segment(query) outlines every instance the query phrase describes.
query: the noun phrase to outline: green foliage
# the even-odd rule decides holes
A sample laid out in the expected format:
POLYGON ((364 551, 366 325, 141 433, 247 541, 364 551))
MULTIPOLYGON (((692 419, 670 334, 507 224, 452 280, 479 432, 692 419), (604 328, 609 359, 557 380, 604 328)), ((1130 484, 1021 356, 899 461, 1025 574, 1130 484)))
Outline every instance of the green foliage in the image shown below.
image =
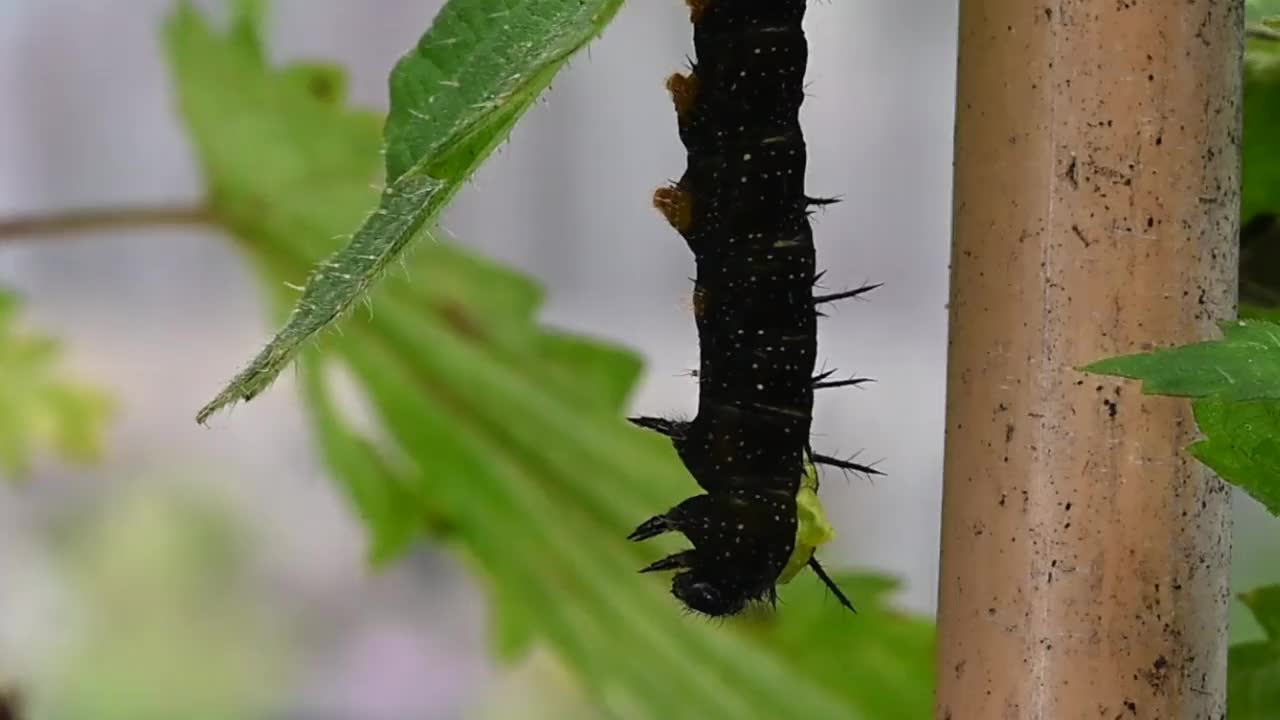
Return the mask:
POLYGON ((1245 67, 1243 112, 1244 118, 1241 218, 1247 222, 1259 214, 1280 212, 1280 30, 1274 30, 1275 39, 1250 39, 1245 67))
POLYGON ((34 454, 48 446, 73 461, 89 462, 101 455, 104 428, 112 413, 113 404, 106 395, 96 389, 64 381, 57 371, 60 349, 55 341, 49 338, 24 332, 17 320, 18 303, 12 295, 0 291, 0 451, 0 474, 19 478, 29 472, 34 454))
MULTIPOLYGON (((636 718, 925 718, 932 712, 932 630, 929 624, 888 609, 892 583, 876 577, 844 576, 862 614, 850 618, 811 575, 784 587, 781 615, 715 625, 683 615, 661 579, 635 572, 671 546, 628 543, 624 535, 649 513, 670 507, 694 489, 667 440, 623 421, 622 409, 641 368, 631 352, 541 327, 535 318, 543 293, 525 277, 436 241, 404 260, 407 273, 390 273, 372 289, 373 310, 344 320, 343 332, 300 354, 303 388, 321 449, 372 533, 372 554, 387 562, 426 528, 460 551, 486 580, 494 600, 497 645, 506 657, 518 656, 534 642, 549 645, 612 715, 636 718), (381 427, 367 434, 352 427, 338 404, 334 377, 352 377, 381 427)), ((185 3, 168 25, 167 38, 182 106, 203 161, 212 202, 266 281, 279 314, 294 300, 284 289, 333 249, 333 237, 353 226, 375 199, 365 187, 377 147, 366 115, 346 109, 332 93, 311 93, 305 68, 270 69, 251 17, 242 12, 223 35, 185 3)), ((402 119, 389 121, 390 136, 415 148, 408 154, 388 152, 392 170, 433 147, 429 127, 391 131, 402 119)), ((453 2, 427 37, 479 9, 495 2, 453 2)), ((575 2, 496 3, 507 7, 547 7, 547 17, 574 17, 575 2)), ((434 66, 405 62, 396 72, 433 77, 434 66)), ((442 94, 435 105, 449 106, 456 99, 442 94)))
POLYGON ((1265 506, 1272 514, 1280 516, 1280 401, 1232 402, 1215 396, 1195 402, 1195 416, 1200 429, 1208 438, 1189 447, 1195 457, 1210 467, 1222 478, 1241 488, 1265 506))
POLYGON ((1263 321, 1235 321, 1221 324, 1225 339, 1101 360, 1085 367, 1084 371, 1143 380, 1145 393, 1178 396, 1203 397, 1215 394, 1230 400, 1280 399, 1280 325, 1263 321))
POLYGON ((235 720, 268 717, 286 684, 285 640, 272 630, 282 622, 264 602, 247 596, 244 536, 225 513, 203 498, 173 491, 158 493, 140 484, 112 498, 99 515, 66 543, 59 565, 78 601, 75 640, 31 687, 32 717, 84 720, 138 720, 142 718, 181 718, 185 720, 235 720))
POLYGON ((1241 217, 1243 226, 1240 239, 1240 318, 1280 321, 1280 224, 1275 219, 1280 213, 1280 119, 1280 18, 1261 21, 1262 14, 1280 13, 1280 3, 1270 0, 1251 4, 1250 38, 1246 49, 1244 93, 1243 179, 1241 217))
POLYGON ((1234 720, 1269 720, 1275 717, 1280 704, 1280 584, 1257 589, 1241 595, 1240 599, 1250 610, 1265 632, 1265 639, 1257 642, 1239 644, 1232 647, 1229 654, 1229 699, 1230 717, 1234 720))
MULTIPOLYGON (((286 325, 231 383, 196 415, 200 423, 229 403, 254 398, 274 380, 305 343, 348 311, 412 240, 431 226, 452 196, 506 136, 571 55, 600 33, 621 6, 623 0, 455 0, 446 5, 416 47, 399 62, 390 77, 391 109, 386 125, 386 186, 379 203, 344 249, 324 260, 311 276, 286 325)), ((257 16, 245 10, 242 25, 257 16)))
POLYGON ((1280 0, 1246 0, 1246 14, 1249 19, 1255 20, 1271 16, 1280 15, 1280 0))
POLYGON ((1262 320, 1223 322, 1224 339, 1102 360, 1085 367, 1084 371, 1142 380, 1144 393, 1198 398, 1194 404, 1197 423, 1208 438, 1189 447, 1192 454, 1229 482, 1236 484, 1275 514, 1280 514, 1280 325, 1262 320))
MULTIPOLYGON (((375 113, 345 108, 347 81, 341 67, 304 62, 273 72, 268 69, 257 20, 262 11, 262 2, 240 2, 225 36, 215 31, 190 3, 181 1, 165 25, 164 36, 173 73, 180 79, 179 105, 204 173, 207 199, 220 222, 242 237, 272 236, 292 241, 295 255, 322 255, 338 248, 338 236, 349 231, 376 201, 378 192, 369 186, 380 178, 379 158, 381 117, 375 113), (323 146, 324 152, 298 150, 323 146)), ((291 300, 277 281, 272 289, 281 293, 276 300, 291 300)))

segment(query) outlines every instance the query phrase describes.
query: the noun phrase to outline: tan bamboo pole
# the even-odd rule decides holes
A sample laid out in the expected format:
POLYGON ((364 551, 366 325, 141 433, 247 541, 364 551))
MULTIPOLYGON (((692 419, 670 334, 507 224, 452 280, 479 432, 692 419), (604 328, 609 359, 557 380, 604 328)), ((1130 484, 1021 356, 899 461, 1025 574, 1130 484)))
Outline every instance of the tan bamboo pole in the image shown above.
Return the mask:
POLYGON ((1184 454, 1197 432, 1187 401, 1140 396, 1138 384, 1083 374, 1073 368, 1103 357, 1216 336, 1214 322, 1234 315, 1236 281, 1243 0, 961 0, 945 483, 939 603, 939 719, 960 720, 1127 718, 1220 718, 1224 712, 1230 519, 1227 488, 1184 454))

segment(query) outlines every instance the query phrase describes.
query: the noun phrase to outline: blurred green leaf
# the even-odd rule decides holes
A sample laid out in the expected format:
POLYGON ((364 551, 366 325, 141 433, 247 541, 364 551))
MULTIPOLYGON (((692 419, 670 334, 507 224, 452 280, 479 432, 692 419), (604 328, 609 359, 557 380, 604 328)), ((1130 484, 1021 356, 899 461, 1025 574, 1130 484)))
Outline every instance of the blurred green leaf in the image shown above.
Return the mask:
MULTIPOLYGON (((416 236, 425 232, 461 186, 501 142, 569 58, 602 31, 621 6, 623 0, 449 0, 415 49, 402 58, 390 75, 391 109, 386 124, 386 186, 376 211, 368 215, 347 246, 324 261, 315 269, 284 328, 217 397, 197 413, 200 423, 229 403, 251 399, 264 390, 293 358, 304 343, 348 312, 416 236)), ((240 17, 252 20, 255 16, 246 11, 240 17)))
POLYGON ((1178 396, 1201 397, 1214 394, 1230 400, 1280 399, 1280 325, 1262 320, 1222 322, 1223 339, 1105 359, 1081 368, 1087 372, 1143 380, 1143 393, 1178 396))
POLYGON ((1256 589, 1241 595, 1240 599, 1252 612, 1267 634, 1266 640, 1235 645, 1230 648, 1228 680, 1229 688, 1228 707, 1232 720, 1272 720, 1280 707, 1280 584, 1256 589))
POLYGON ((1280 515, 1280 401, 1233 402, 1216 397, 1197 400, 1194 405, 1197 423, 1207 438, 1192 445, 1189 449, 1195 457, 1210 467, 1225 480, 1240 487, 1260 502, 1274 515, 1280 515))
POLYGON ((876 627, 874 634, 851 648, 828 637, 834 631, 836 601, 823 587, 804 578, 794 590, 789 587, 779 615, 767 615, 755 630, 762 641, 777 649, 790 662, 834 687, 853 678, 875 678, 876 691, 851 694, 849 699, 863 718, 930 718, 934 710, 933 692, 922 693, 921 688, 933 688, 934 628, 932 623, 892 609, 890 598, 901 587, 897 580, 883 576, 843 574, 834 578, 848 594, 859 599, 858 626, 876 627))
MULTIPOLYGON (((173 72, 180 80, 179 104, 202 167, 208 201, 221 222, 241 237, 280 236, 301 238, 298 244, 306 253, 319 254, 338 248, 341 234, 349 231, 376 201, 377 191, 370 186, 380 178, 379 160, 381 116, 375 113, 345 108, 346 79, 340 67, 315 63, 295 64, 276 72, 268 69, 256 19, 262 11, 261 2, 244 3, 253 12, 235 15, 227 35, 216 32, 189 2, 180 2, 166 24, 164 35, 173 72), (299 147, 326 147, 324 152, 300 152, 299 147), (236 98, 236 105, 227 107, 228 95, 236 98)), ((277 302, 293 300, 278 277, 273 276, 277 302)))
POLYGON ((173 718, 188 720, 236 720, 266 717, 279 707, 286 687, 286 642, 275 631, 281 624, 267 606, 245 594, 244 535, 225 510, 201 497, 138 485, 115 497, 68 547, 66 568, 77 600, 74 629, 60 665, 32 688, 32 717, 72 720, 131 720, 173 718))
POLYGON ((1280 0, 1246 0, 1246 16, 1250 19, 1260 19, 1269 16, 1276 15, 1280 15, 1280 0))
POLYGON ((1244 124, 1240 253, 1240 317, 1280 320, 1280 247, 1280 228, 1275 219, 1280 212, 1280 22, 1262 20, 1264 15, 1280 13, 1280 2, 1268 1, 1250 3, 1250 36, 1247 42, 1244 75, 1244 124))
MULTIPOLYGON (((405 262, 406 273, 391 273, 372 290, 373 310, 351 314, 340 333, 300 354, 303 386, 321 449, 372 532, 372 553, 385 563, 425 528, 432 531, 477 569, 494 599, 499 647, 511 659, 536 642, 550 647, 611 715, 634 718, 926 718, 932 685, 931 633, 927 624, 889 611, 885 582, 846 577, 863 614, 850 617, 806 574, 782 589, 783 611, 766 626, 749 619, 715 625, 684 615, 661 579, 635 572, 671 545, 642 546, 623 539, 641 519, 673 505, 696 489, 666 439, 633 427, 622 418, 623 405, 641 370, 638 358, 629 351, 542 327, 535 321, 543 291, 522 276, 440 242, 424 243, 405 262), (336 377, 353 376, 361 399, 373 412, 375 426, 358 428, 347 418, 336 377)), ((363 187, 377 149, 364 116, 308 91, 296 68, 264 67, 262 48, 215 32, 185 4, 168 29, 180 99, 205 165, 213 203, 269 285, 276 313, 286 312, 296 297, 283 289, 333 249, 333 238, 354 225, 376 199, 363 187)))
MULTIPOLYGON (((1246 223, 1263 214, 1275 214, 1280 212, 1280 40, 1250 39, 1248 45, 1244 82, 1243 116, 1244 130, 1241 152, 1243 160, 1241 218, 1246 223)), ((1275 33, 1280 39, 1280 29, 1275 33)))
POLYGON ((105 393, 93 388, 66 381, 58 370, 60 349, 53 339, 23 331, 17 319, 18 303, 12 295, 0 290, 0 474, 20 478, 29 472, 34 455, 48 446, 72 461, 87 462, 98 459, 102 452, 104 428, 112 414, 114 405, 105 393))
POLYGON ((1251 610, 1260 627, 1272 642, 1280 642, 1280 585, 1272 585, 1255 589, 1240 595, 1241 602, 1251 610))

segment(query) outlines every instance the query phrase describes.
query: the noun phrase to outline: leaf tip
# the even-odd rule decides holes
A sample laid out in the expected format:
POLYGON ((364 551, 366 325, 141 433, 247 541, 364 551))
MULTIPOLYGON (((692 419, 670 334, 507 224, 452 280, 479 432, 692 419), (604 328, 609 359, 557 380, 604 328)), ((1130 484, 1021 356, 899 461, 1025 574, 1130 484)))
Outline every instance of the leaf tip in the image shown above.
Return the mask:
POLYGON ((238 401, 251 399, 247 397, 240 397, 236 393, 232 392, 234 385, 224 390, 220 393, 212 400, 201 408, 196 414, 195 419, 197 423, 204 426, 208 426, 208 420, 215 414, 220 411, 229 407, 238 401))
POLYGON ((205 425, 212 415, 238 402, 247 402, 255 398, 272 383, 292 356, 292 352, 281 354, 274 350, 277 343, 273 342, 257 356, 248 367, 234 378, 228 384, 217 396, 198 411, 195 418, 198 424, 205 425))
POLYGON ((1120 372, 1121 366, 1116 362, 1119 358, 1106 358, 1083 365, 1074 366, 1075 371, 1091 374, 1100 375, 1125 376, 1120 372))

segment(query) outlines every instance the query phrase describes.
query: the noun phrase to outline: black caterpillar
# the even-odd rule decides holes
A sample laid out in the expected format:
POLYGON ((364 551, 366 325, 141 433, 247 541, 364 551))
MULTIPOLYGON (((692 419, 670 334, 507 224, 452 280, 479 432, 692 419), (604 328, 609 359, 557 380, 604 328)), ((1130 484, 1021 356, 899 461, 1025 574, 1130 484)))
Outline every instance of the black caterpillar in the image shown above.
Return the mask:
POLYGON ((807 0, 689 0, 697 56, 690 73, 668 78, 689 163, 680 182, 655 192, 654 204, 685 239, 697 262, 693 307, 700 340, 699 409, 691 423, 652 417, 631 418, 632 422, 670 437, 686 468, 704 491, 640 525, 629 537, 638 542, 672 530, 685 534, 693 547, 648 565, 642 572, 675 570, 671 593, 693 611, 713 616, 734 615, 756 601, 776 605, 776 589, 807 564, 850 611, 854 607, 813 556, 814 548, 832 537, 817 502, 815 462, 876 475, 872 467, 812 453, 809 443, 814 389, 858 384, 866 379, 830 380, 831 372, 814 377, 818 306, 875 289, 869 285, 848 292, 815 296, 815 252, 809 216, 813 208, 835 201, 805 195, 806 148, 798 118, 809 47, 801 25, 807 0))

